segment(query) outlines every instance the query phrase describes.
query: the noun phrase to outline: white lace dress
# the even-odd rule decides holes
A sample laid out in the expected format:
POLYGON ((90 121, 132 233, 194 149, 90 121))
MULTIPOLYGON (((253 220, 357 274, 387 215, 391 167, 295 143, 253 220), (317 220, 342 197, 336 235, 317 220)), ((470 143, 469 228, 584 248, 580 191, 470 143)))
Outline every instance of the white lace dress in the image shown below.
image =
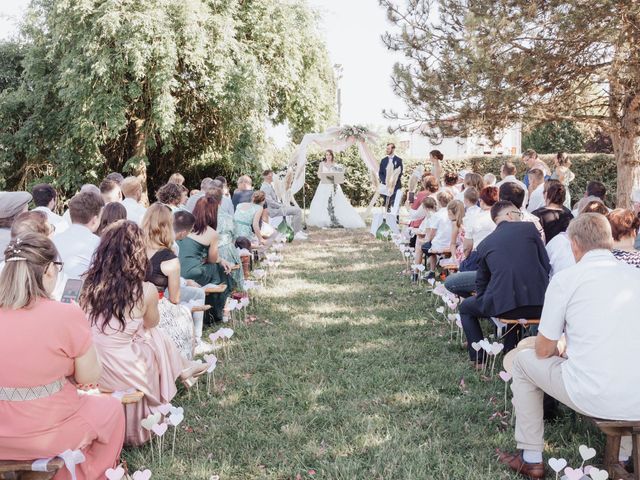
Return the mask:
MULTIPOLYGON (((340 185, 335 185, 321 180, 310 206, 310 210, 307 222, 309 226, 324 228, 328 227, 353 229, 366 227, 364 221, 346 197, 343 192, 340 185)), ((345 171, 343 167, 337 164, 329 165, 322 161, 318 172, 338 172, 345 171)))

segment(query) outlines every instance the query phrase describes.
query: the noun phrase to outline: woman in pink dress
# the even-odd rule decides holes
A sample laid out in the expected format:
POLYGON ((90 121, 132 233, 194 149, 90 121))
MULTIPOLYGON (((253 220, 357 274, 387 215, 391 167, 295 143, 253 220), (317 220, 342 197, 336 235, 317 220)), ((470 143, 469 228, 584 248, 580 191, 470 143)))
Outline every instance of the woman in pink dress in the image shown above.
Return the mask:
POLYGON ((148 267, 148 262, 142 229, 133 222, 123 220, 112 224, 103 232, 101 242, 94 255, 92 264, 86 275, 80 303, 90 319, 95 343, 103 365, 103 370, 100 380, 100 388, 109 391, 123 391, 131 388, 142 391, 145 395, 143 401, 125 406, 126 420, 125 445, 140 445, 149 440, 150 433, 141 427, 141 421, 160 405, 170 402, 177 392, 175 383, 179 376, 186 385, 193 385, 196 377, 206 372, 207 365, 189 361, 182 356, 171 339, 157 327, 159 320, 157 288, 152 284, 144 282, 148 267))
MULTIPOLYGON (((114 467, 118 460, 124 437, 125 421, 121 402, 110 396, 79 396, 74 382, 85 384, 97 382, 101 372, 101 366, 92 339, 92 334, 86 317, 79 306, 59 303, 50 299, 61 267, 55 246, 47 237, 37 233, 26 233, 11 241, 5 252, 7 262, 0 276, 0 416, 0 460, 26 460, 54 457, 68 450, 82 449, 86 460, 75 467, 77 479, 92 480, 103 478, 106 469, 114 467)), ((55 476, 56 480, 71 479, 69 471, 63 469, 55 476)))

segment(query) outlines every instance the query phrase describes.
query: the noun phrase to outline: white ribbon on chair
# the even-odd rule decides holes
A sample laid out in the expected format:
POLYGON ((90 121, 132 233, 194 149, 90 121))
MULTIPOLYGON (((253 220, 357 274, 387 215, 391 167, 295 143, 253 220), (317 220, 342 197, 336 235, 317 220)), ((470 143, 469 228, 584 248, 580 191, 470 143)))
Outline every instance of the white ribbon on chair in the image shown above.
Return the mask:
MULTIPOLYGON (((64 461, 66 467, 71 474, 72 480, 76 480, 76 465, 83 463, 86 459, 81 450, 72 450, 68 449, 56 457, 61 457, 60 458, 64 461)), ((48 463, 55 457, 36 460, 32 463, 31 470, 35 472, 47 472, 48 463)))

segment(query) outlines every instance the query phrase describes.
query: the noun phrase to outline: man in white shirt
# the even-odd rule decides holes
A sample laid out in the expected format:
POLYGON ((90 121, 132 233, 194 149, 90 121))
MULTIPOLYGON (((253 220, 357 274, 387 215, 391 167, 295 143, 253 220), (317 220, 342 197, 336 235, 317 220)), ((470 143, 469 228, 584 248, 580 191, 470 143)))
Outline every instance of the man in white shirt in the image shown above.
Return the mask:
MULTIPOLYGON (((615 420, 640 420, 640 398, 637 393, 637 386, 640 382, 640 369, 636 368, 637 347, 640 343, 640 326, 637 321, 640 308, 640 270, 615 259, 611 252, 613 241, 609 223, 603 215, 586 212, 572 221, 567 232, 577 264, 556 274, 548 286, 535 348, 522 350, 514 357, 512 386, 516 423, 515 437, 522 454, 502 454, 499 460, 526 475, 534 472, 533 478, 543 478, 542 452, 544 447, 543 394, 546 393, 579 413, 593 417, 615 420)), ((631 443, 628 437, 623 439, 620 454, 621 461, 629 456, 631 443)))
POLYGON ((201 180, 200 192, 194 194, 190 196, 185 206, 185 210, 192 214, 197 203, 200 199, 205 197, 206 193, 215 187, 215 183, 213 179, 209 177, 205 177, 205 178, 201 180))
POLYGON ((528 190, 526 185, 522 182, 516 178, 517 169, 514 163, 510 162, 506 162, 502 165, 500 173, 501 181, 494 185, 499 189, 504 184, 509 182, 514 183, 518 185, 522 188, 525 193, 525 196, 523 201, 523 205, 527 206, 528 202, 528 190))
POLYGON ((99 187, 103 200, 105 204, 109 203, 122 202, 122 195, 120 186, 115 180, 106 179, 101 182, 99 187))
POLYGON ((38 184, 33 187, 32 192, 33 201, 36 206, 33 210, 44 212, 47 216, 50 225, 54 228, 56 233, 60 233, 67 229, 69 225, 63 218, 63 217, 53 212, 57 199, 57 193, 53 187, 48 184, 38 184))
POLYGON ((140 225, 145 214, 146 210, 141 203, 142 195, 143 191, 142 184, 139 178, 134 176, 130 176, 125 178, 120 187, 124 198, 122 204, 125 208, 127 212, 127 219, 132 221, 140 225))
POLYGON ((526 209, 529 213, 531 213, 540 208, 545 207, 544 186, 545 183, 543 171, 539 169, 533 169, 528 172, 527 176, 529 180, 529 202, 526 209))
POLYGON ((69 208, 72 224, 63 232, 55 235, 52 239, 59 253, 61 260, 64 264, 63 271, 68 278, 79 279, 86 273, 91 263, 92 257, 100 242, 100 238, 94 233, 99 226, 101 213, 104 203, 100 195, 87 192, 82 192, 75 195, 69 203, 69 208))

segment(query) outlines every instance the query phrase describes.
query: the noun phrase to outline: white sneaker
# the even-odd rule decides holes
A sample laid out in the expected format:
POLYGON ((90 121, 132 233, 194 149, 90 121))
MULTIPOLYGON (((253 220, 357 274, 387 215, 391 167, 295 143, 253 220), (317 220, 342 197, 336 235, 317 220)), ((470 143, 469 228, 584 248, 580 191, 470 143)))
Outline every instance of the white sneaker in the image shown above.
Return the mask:
POLYGON ((299 240, 306 240, 308 239, 308 235, 301 231, 300 231, 295 234, 294 239, 299 240))
POLYGON ((216 348, 213 344, 200 340, 196 346, 195 349, 195 355, 201 355, 210 353, 216 350, 216 348))

